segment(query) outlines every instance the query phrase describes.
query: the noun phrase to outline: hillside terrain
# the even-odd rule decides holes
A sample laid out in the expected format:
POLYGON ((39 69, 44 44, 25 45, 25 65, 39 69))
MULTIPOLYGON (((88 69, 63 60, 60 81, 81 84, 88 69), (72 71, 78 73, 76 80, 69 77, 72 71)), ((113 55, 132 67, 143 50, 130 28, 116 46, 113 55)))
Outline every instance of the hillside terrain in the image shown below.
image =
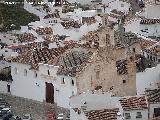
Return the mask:
POLYGON ((4 32, 12 30, 19 30, 21 25, 22 26, 28 25, 28 23, 36 21, 39 21, 39 17, 31 13, 30 13, 23 8, 23 5, 12 5, 4 4, 0 3, 0 32, 4 32))

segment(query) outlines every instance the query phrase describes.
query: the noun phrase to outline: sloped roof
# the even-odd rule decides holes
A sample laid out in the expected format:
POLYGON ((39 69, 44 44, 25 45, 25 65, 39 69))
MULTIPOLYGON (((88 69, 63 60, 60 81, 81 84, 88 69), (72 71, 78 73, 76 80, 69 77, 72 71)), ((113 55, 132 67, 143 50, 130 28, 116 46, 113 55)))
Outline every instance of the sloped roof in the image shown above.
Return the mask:
POLYGON ((145 97, 131 97, 129 98, 124 98, 120 100, 121 105, 123 109, 127 111, 132 110, 136 110, 147 109, 147 103, 145 97))
POLYGON ((28 64, 32 66, 32 68, 37 69, 38 67, 38 63, 45 63, 56 64, 57 60, 58 62, 58 57, 63 53, 65 52, 65 48, 61 48, 63 47, 57 48, 49 49, 45 47, 43 48, 35 48, 28 51, 20 55, 16 58, 15 62, 23 63, 24 64, 28 64))
POLYGON ((53 14, 49 14, 44 17, 44 19, 53 18, 60 18, 60 17, 59 13, 51 13, 53 14))
POLYGON ((145 18, 141 20, 140 23, 140 24, 144 24, 148 25, 153 24, 160 24, 160 19, 149 19, 145 18))
POLYGON ((156 89, 152 90, 147 90, 145 91, 147 98, 148 102, 153 103, 160 103, 160 89, 156 89))
POLYGON ((58 71, 57 74, 62 75, 64 75, 75 76, 77 72, 80 72, 87 62, 92 54, 92 52, 88 51, 84 51, 86 52, 79 50, 70 50, 68 53, 68 51, 63 54, 60 58, 59 62, 59 66, 61 66, 58 71))
POLYGON ((117 120, 117 114, 119 110, 120 109, 106 109, 102 110, 92 110, 85 113, 86 117, 87 115, 88 120, 117 120))

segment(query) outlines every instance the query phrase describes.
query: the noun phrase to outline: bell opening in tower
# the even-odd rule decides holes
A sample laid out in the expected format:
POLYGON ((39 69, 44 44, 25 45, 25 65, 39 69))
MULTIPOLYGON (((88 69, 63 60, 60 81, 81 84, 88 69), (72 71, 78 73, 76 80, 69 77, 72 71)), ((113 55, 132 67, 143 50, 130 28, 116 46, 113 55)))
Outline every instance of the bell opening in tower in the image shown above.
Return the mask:
POLYGON ((62 0, 55 0, 55 6, 61 6, 62 4, 62 0))

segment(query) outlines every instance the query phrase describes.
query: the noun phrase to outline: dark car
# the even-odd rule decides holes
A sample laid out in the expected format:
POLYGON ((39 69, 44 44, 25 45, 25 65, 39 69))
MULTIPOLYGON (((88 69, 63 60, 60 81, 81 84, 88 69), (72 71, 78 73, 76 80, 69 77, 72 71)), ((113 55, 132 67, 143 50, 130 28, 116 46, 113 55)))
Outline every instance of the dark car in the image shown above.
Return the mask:
POLYGON ((2 118, 4 120, 10 120, 8 119, 12 118, 13 114, 11 113, 6 113, 8 114, 4 114, 2 118))
POLYGON ((10 109, 11 108, 4 108, 0 110, 0 117, 2 117, 7 114, 12 113, 10 109))

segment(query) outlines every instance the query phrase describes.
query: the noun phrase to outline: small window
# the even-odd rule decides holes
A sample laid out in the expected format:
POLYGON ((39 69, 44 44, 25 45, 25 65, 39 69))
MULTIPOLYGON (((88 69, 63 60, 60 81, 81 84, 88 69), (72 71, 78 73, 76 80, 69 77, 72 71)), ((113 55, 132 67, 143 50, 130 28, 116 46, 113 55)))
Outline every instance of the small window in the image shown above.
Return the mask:
POLYGON ((125 113, 125 119, 130 119, 131 118, 130 113, 125 113))
POLYGON ((7 92, 11 93, 9 92, 11 92, 10 87, 9 83, 8 85, 7 83, 7 92))
POLYGON ((37 72, 34 72, 34 78, 37 78, 37 72))
POLYGON ((133 48, 133 52, 135 52, 135 48, 133 48))
POLYGON ((14 72, 15 70, 15 74, 17 74, 17 69, 16 66, 14 72))
POLYGON ((48 69, 48 75, 50 75, 50 71, 48 69))
POLYGON ((65 84, 65 80, 63 76, 62 78, 62 82, 60 83, 65 84))
POLYGON ((124 7, 124 4, 121 4, 121 7, 124 7))
POLYGON ((126 80, 123 80, 124 85, 126 82, 126 80))
POLYGON ((160 59, 158 59, 158 62, 160 62, 160 59))
POLYGON ((137 114, 136 118, 142 118, 142 116, 141 112, 137 112, 137 114))
POLYGON ((28 70, 24 69, 24 76, 27 76, 27 71, 28 70))
POLYGON ((74 80, 72 78, 72 86, 74 86, 74 80))

